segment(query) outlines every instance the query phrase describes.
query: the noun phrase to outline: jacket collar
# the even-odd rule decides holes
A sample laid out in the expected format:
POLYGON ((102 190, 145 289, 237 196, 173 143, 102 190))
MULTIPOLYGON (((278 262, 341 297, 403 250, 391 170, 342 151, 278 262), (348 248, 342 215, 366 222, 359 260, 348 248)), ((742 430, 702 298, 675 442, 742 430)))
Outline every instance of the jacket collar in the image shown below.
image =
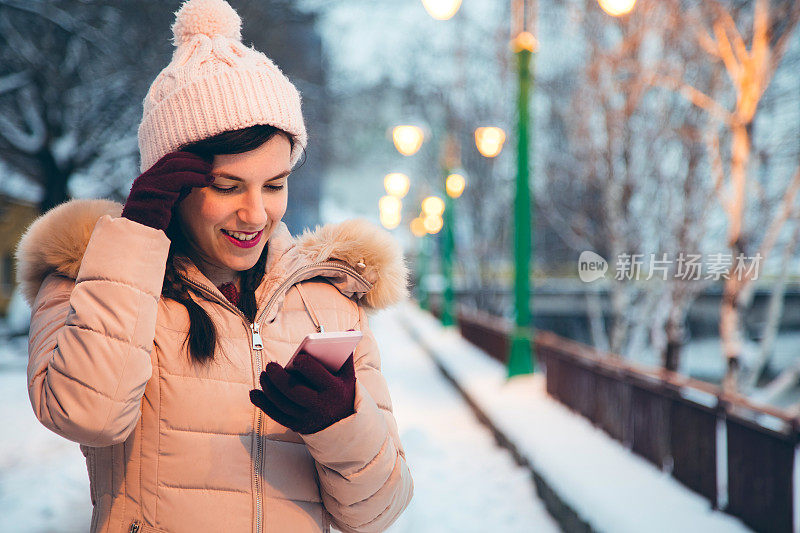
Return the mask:
MULTIPOLYGON (((347 296, 355 295, 367 307, 378 309, 393 305, 405 297, 407 273, 399 244, 384 230, 364 220, 349 220, 341 223, 327 225, 306 231, 295 239, 282 222, 270 238, 264 279, 256 294, 259 300, 292 280, 296 282, 316 276, 324 276, 347 296)), ((97 220, 105 215, 118 217, 123 209, 121 204, 106 200, 77 199, 62 204, 42 215, 32 223, 21 239, 16 251, 17 277, 25 300, 31 305, 47 275, 57 273, 75 279, 85 250, 97 220)), ((192 262, 185 266, 185 275, 192 281, 206 280, 205 285, 212 285, 192 262)))

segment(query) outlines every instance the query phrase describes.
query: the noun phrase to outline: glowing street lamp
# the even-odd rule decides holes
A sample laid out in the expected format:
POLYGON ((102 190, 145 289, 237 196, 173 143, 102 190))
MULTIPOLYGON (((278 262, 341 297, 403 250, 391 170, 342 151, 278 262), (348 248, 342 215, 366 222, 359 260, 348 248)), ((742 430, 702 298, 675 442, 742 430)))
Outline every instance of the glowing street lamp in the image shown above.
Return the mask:
POLYGON ((402 204, 401 200, 395 196, 385 195, 380 198, 379 203, 379 212, 397 213, 401 213, 402 204))
POLYGON ((527 50, 531 52, 538 52, 538 42, 531 32, 523 31, 518 34, 511 42, 512 52, 517 53, 523 50, 527 50))
POLYGON ((387 229, 394 229, 400 224, 401 220, 401 215, 399 212, 389 211, 380 211, 380 220, 382 225, 387 229))
POLYGON ((392 135, 393 141, 396 148, 400 153, 406 156, 410 156, 416 153, 420 148, 424 139, 424 133, 420 127, 408 125, 401 125, 393 128, 392 135))
POLYGON ((480 153, 485 157, 492 158, 498 155, 501 151, 506 137, 505 133, 501 128, 495 127, 479 127, 474 131, 476 146, 480 153))
POLYGON ((459 198, 465 189, 466 183, 464 176, 455 173, 449 175, 446 179, 445 185, 446 191, 449 197, 454 198, 459 198))
POLYGON ((427 234, 427 230, 425 227, 423 218, 417 217, 411 221, 410 225, 410 229, 412 233, 415 237, 422 237, 427 234))
POLYGON ((429 196, 423 200, 422 205, 422 211, 424 215, 429 216, 435 216, 440 218, 445 209, 444 201, 440 198, 436 196, 429 196))
POLYGON ((390 173, 385 176, 384 181, 384 186, 387 194, 398 198, 402 198, 407 194, 410 187, 410 181, 408 176, 402 173, 390 173))
POLYGON ((447 20, 453 17, 459 9, 461 4, 461 0, 422 0, 423 5, 428 13, 435 19, 440 20, 447 20))
POLYGON ((426 231, 430 234, 436 234, 442 229, 443 225, 443 220, 441 216, 433 214, 427 214, 423 219, 423 225, 426 231))
POLYGON ((400 224, 402 216, 401 212, 402 208, 402 203, 399 198, 387 195, 381 197, 379 201, 379 212, 381 224, 388 229, 394 229, 400 224))
POLYGON ((622 16, 628 14, 634 7, 636 0, 598 0, 598 3, 603 10, 608 14, 612 16, 622 16))

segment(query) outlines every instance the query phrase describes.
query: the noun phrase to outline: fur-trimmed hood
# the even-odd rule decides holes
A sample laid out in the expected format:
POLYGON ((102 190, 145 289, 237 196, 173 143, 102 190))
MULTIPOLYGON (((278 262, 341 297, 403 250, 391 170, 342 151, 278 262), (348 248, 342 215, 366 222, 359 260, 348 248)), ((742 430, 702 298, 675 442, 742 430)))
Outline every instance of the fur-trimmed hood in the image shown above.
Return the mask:
MULTIPOLYGON (((281 257, 293 256, 291 263, 295 269, 305 264, 334 259, 346 262, 358 271, 372 286, 361 299, 366 306, 377 309, 393 305, 406 296, 407 271, 399 245, 389 233, 364 220, 349 220, 344 222, 320 227, 313 231, 308 230, 296 239, 290 236, 283 222, 270 239, 270 246, 275 241, 284 241, 279 245, 281 257)), ((19 242, 16 253, 16 272, 24 299, 31 305, 47 275, 54 272, 75 279, 96 222, 104 215, 119 217, 123 206, 114 201, 94 199, 76 199, 60 205, 37 218, 29 227, 19 242)), ((279 261, 277 257, 267 262, 268 271, 279 261)))

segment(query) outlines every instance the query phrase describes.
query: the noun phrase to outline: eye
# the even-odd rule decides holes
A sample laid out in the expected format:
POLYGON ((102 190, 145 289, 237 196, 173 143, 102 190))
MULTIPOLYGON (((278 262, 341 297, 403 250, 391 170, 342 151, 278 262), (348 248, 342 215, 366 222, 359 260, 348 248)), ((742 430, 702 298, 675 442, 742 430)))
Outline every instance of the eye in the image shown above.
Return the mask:
POLYGON ((222 193, 229 193, 235 190, 237 186, 225 187, 221 187, 213 185, 212 184, 211 188, 218 191, 222 193))
POLYGON ((275 191, 283 189, 285 185, 286 184, 282 183, 279 185, 273 185, 267 184, 264 186, 267 190, 268 189, 275 191))

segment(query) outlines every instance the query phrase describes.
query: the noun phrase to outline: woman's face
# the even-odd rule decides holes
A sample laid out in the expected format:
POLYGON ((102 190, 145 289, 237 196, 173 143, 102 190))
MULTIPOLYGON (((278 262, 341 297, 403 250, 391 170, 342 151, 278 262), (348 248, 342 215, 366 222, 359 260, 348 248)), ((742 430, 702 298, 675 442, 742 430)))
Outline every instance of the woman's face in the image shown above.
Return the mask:
POLYGON ((287 205, 287 178, 290 172, 290 143, 283 134, 277 134, 260 147, 245 153, 214 156, 211 173, 215 179, 211 186, 195 189, 179 204, 178 209, 183 230, 197 259, 198 267, 215 285, 234 280, 237 272, 247 270, 255 265, 267 241, 285 213, 287 205))

